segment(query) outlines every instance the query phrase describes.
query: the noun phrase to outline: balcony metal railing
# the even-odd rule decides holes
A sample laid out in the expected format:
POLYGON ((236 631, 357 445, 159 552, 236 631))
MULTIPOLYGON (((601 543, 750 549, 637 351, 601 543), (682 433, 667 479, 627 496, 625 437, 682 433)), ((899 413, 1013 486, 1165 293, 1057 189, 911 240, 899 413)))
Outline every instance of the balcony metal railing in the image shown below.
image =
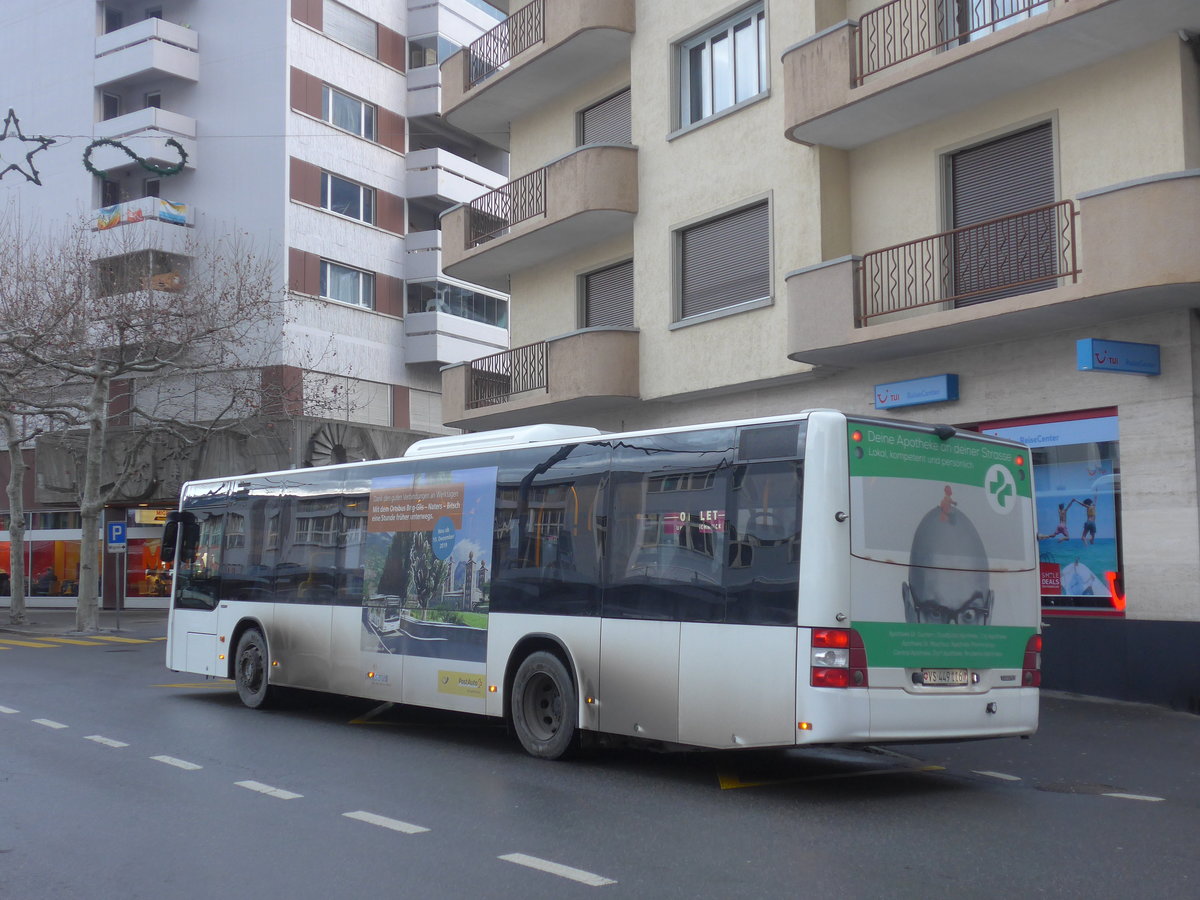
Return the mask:
POLYGON ((520 177, 499 188, 481 196, 470 203, 466 211, 467 217, 466 250, 506 233, 513 225, 546 213, 545 193, 546 169, 542 168, 520 177))
POLYGON ((945 49, 968 41, 974 36, 1000 29, 1049 6, 1055 0, 890 0, 892 1, 869 11, 860 18, 856 31, 856 62, 855 85, 860 87, 868 76, 923 54, 945 49))
POLYGON ((467 364, 465 408, 469 410, 504 403, 517 394, 535 390, 548 391, 548 346, 545 341, 505 351, 475 360, 467 364))
POLYGON ((535 0, 515 12, 498 25, 471 43, 466 50, 465 89, 469 89, 489 78, 523 51, 544 40, 544 0, 535 0))
POLYGON ((866 325, 874 317, 945 303, 963 305, 1056 287, 1060 278, 1077 279, 1079 272, 1076 258, 1075 219, 1077 215, 1073 201, 1067 200, 867 253, 859 264, 861 297, 859 325, 866 325))

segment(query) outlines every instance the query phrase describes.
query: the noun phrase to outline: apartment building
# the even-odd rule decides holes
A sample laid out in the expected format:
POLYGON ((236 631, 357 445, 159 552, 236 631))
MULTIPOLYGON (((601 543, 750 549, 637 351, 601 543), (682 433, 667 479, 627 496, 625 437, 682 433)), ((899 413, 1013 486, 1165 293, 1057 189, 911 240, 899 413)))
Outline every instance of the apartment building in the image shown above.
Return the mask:
MULTIPOLYGON (((0 107, 15 111, 22 134, 54 137, 34 159, 39 185, 11 171, 0 183, 0 209, 50 228, 82 220, 116 247, 135 246, 151 288, 169 291, 186 275, 188 247, 233 234, 275 262, 280 290, 288 290, 287 338, 263 381, 288 384, 295 414, 273 424, 271 435, 211 443, 186 460, 152 458, 108 518, 129 525, 128 606, 164 606, 167 586, 158 554, 159 523, 184 477, 277 469, 396 455, 418 437, 442 432, 439 367, 507 348, 507 295, 443 274, 438 214, 506 183, 507 152, 441 121, 440 61, 495 26, 505 13, 480 0, 8 0, 0 8, 6 48, 0 107), (168 175, 150 171, 140 160, 161 168, 183 170, 168 175)), ((26 500, 31 512, 27 571, 53 575, 33 587, 32 605, 72 605, 77 588, 80 519, 70 502, 75 470, 43 443, 36 452, 26 500)), ((124 577, 112 563, 106 568, 106 604, 112 606, 124 577)), ((0 533, 0 567, 7 571, 7 533, 0 533)), ((96 265, 120 267, 130 259, 102 257, 96 265)))
POLYGON ((1030 445, 1037 484, 1047 687, 1200 709, 1200 511, 1197 504, 1200 372, 1200 5, 1187 0, 760 0, 534 0, 442 64, 445 121, 510 151, 511 181, 442 217, 446 272, 511 294, 512 349, 443 369, 444 423, 472 430, 547 421, 620 429, 711 421, 821 407, 950 424, 1019 438, 1030 445))

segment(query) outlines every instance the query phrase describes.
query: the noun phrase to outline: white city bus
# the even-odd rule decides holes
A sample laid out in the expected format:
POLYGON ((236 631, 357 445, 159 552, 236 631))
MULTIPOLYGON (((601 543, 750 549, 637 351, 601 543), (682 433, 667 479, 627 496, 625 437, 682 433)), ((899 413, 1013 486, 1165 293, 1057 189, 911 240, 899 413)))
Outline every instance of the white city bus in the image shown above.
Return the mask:
POLYGON ((923 741, 1028 735, 1037 729, 1040 674, 1039 591, 1029 451, 1017 443, 956 429, 810 410, 791 416, 621 434, 564 426, 541 426, 420 441, 403 458, 187 483, 163 543, 177 551, 166 663, 173 670, 234 679, 242 701, 253 708, 268 704, 282 688, 300 688, 491 716, 508 722, 529 754, 558 759, 587 735, 626 736, 665 745, 724 748, 923 741))

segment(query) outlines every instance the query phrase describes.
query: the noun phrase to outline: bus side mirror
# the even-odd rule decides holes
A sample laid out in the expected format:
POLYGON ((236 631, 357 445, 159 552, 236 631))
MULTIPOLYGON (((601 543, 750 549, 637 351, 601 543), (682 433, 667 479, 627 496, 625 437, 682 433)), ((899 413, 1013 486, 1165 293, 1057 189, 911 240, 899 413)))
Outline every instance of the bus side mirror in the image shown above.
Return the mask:
POLYGON ((194 558, 198 537, 199 528, 194 513, 174 511, 168 514, 162 540, 161 559, 163 563, 188 562, 194 558))

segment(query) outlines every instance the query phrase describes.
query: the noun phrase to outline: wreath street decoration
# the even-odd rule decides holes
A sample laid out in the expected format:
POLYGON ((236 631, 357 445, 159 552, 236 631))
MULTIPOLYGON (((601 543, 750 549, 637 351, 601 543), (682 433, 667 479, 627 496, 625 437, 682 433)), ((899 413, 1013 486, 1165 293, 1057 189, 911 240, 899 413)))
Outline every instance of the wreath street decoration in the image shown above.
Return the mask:
POLYGON ((22 133, 19 122, 14 110, 10 108, 3 122, 3 129, 0 133, 0 142, 7 140, 10 135, 10 129, 15 130, 15 137, 17 141, 28 143, 34 143, 38 145, 24 155, 28 171, 18 163, 9 163, 5 166, 2 151, 0 151, 0 179, 9 172, 14 170, 22 174, 28 181, 40 186, 41 184, 39 173, 33 163, 33 155, 37 152, 45 149, 51 144, 56 143, 53 138, 42 136, 26 136, 22 133))
POLYGON ((164 166, 157 165, 140 156, 117 140, 103 138, 92 141, 86 148, 83 154, 83 165, 88 172, 102 178, 108 173, 93 166, 90 159, 92 153, 95 148, 103 146, 112 146, 118 148, 150 173, 161 176, 168 176, 177 174, 182 171, 188 160, 188 155, 181 143, 173 138, 169 138, 164 142, 168 146, 174 148, 179 155, 179 159, 177 163, 164 166))

